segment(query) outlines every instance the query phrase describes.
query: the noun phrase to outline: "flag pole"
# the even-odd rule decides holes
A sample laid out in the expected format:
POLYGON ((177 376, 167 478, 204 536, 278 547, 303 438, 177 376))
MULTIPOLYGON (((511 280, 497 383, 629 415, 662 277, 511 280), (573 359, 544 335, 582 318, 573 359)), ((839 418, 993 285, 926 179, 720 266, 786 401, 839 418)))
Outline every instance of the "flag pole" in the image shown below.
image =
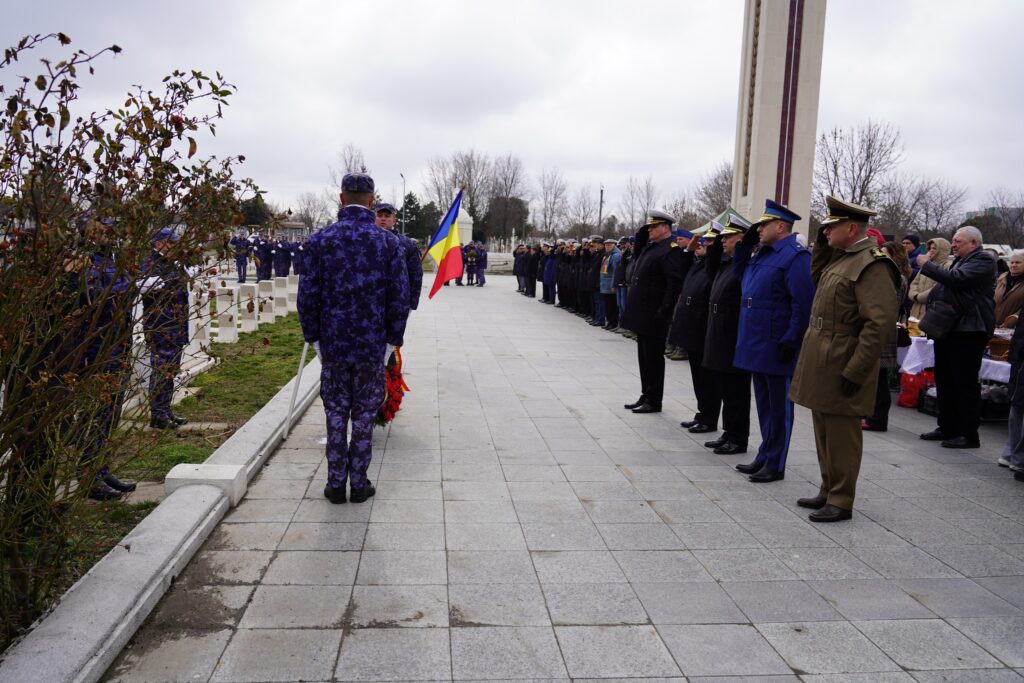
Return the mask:
POLYGON ((287 439, 292 425, 292 420, 294 408, 308 351, 309 347, 309 343, 305 341, 301 354, 298 369, 295 378, 295 384, 290 402, 284 429, 283 439, 287 439))

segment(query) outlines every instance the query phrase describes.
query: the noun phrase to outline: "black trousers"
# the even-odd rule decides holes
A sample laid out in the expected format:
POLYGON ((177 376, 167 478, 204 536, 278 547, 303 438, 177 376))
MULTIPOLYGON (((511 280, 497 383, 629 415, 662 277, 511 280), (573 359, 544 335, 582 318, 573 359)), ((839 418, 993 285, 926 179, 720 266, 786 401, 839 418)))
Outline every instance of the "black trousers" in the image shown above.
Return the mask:
POLYGON ((613 328, 618 327, 619 323, 618 307, 615 292, 601 295, 604 302, 604 306, 605 318, 608 325, 613 328))
POLYGON ((664 389, 665 361, 664 353, 665 349, 665 335, 648 335, 638 334, 637 339, 638 358, 643 401, 653 407, 660 409, 662 405, 664 389))
POLYGON ((537 281, 535 277, 526 276, 526 295, 529 297, 535 297, 536 293, 536 287, 537 281))
POLYGON ((963 436, 972 441, 977 441, 980 421, 980 387, 978 376, 984 351, 989 336, 982 332, 954 332, 945 339, 935 341, 935 378, 939 412, 938 419, 938 428, 947 439, 963 436))
POLYGON ((702 424, 712 427, 717 428, 722 402, 720 390, 720 384, 714 372, 703 366, 703 350, 696 350, 686 349, 697 402, 698 412, 695 418, 702 424))
POLYGON ((875 409, 873 415, 865 419, 871 427, 878 429, 887 429, 888 417, 892 402, 889 384, 889 368, 882 367, 879 371, 876 393, 875 409))
POLYGON ((713 371, 714 380, 718 382, 721 391, 722 405, 722 425, 724 433, 732 443, 743 446, 747 445, 749 437, 750 421, 751 386, 751 373, 741 371, 725 372, 713 371))
POLYGON ((593 305, 593 290, 588 291, 580 290, 578 296, 579 308, 581 312, 588 316, 592 316, 594 314, 593 305))

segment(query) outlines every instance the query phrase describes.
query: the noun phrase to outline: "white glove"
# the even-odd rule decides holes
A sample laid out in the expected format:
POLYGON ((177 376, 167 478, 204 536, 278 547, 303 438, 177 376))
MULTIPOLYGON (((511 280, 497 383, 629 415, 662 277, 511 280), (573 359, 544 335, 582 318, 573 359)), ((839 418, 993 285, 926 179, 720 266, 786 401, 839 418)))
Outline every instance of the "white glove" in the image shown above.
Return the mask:
POLYGON ((394 345, 390 344, 386 344, 386 349, 384 357, 384 364, 387 365, 388 361, 392 354, 394 350, 394 345))
POLYGON ((320 346, 318 341, 312 343, 312 346, 315 352, 318 357, 321 357, 320 346))

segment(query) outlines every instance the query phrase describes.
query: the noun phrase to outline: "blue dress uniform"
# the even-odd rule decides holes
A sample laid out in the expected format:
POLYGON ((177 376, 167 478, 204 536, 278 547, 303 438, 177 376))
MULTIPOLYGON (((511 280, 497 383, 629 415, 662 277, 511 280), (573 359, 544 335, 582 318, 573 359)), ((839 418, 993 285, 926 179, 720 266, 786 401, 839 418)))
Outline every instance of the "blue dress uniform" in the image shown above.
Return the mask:
MULTIPOLYGON (((142 297, 144 314, 143 327, 151 358, 149 386, 150 400, 151 426, 158 428, 174 427, 181 422, 173 417, 171 407, 175 378, 180 368, 182 352, 188 341, 188 274, 184 267, 170 260, 154 249, 141 270, 152 283, 146 287, 142 297)), ((155 245, 162 241, 177 241, 177 236, 168 227, 157 232, 153 240, 155 245)))
POLYGON ((742 279, 742 295, 735 366, 751 372, 762 442, 753 462, 736 466, 740 471, 751 475, 752 481, 772 481, 783 477, 793 425, 794 407, 788 397, 790 384, 809 317, 814 290, 810 266, 811 254, 789 231, 800 216, 771 200, 767 200, 764 213, 737 247, 733 266, 742 279), (768 229, 770 237, 760 234, 761 244, 756 253, 750 255, 758 235, 768 229), (785 223, 789 228, 769 226, 778 221, 785 223))
POLYGON ((273 259, 273 263, 274 277, 287 277, 291 266, 291 245, 289 241, 285 239, 279 239, 274 244, 272 253, 273 259))
MULTIPOLYGON (((300 279, 297 304, 304 339, 317 345, 322 364, 321 393, 327 418, 327 441, 328 481, 324 495, 333 503, 345 502, 344 487, 347 478, 350 482, 353 502, 361 502, 375 491, 365 475, 371 459, 373 422, 385 394, 384 362, 387 345, 401 346, 410 308, 409 285, 401 242, 393 233, 377 227, 373 209, 350 202, 339 211, 339 221, 315 233, 307 243, 304 276, 300 279), (352 421, 351 439, 347 435, 348 421, 352 421)), ((366 174, 347 174, 342 181, 343 201, 347 193, 374 193, 373 180, 366 174)))
POLYGON ((251 245, 249 239, 239 234, 232 237, 229 243, 233 249, 238 277, 238 283, 246 283, 248 259, 251 245))
POLYGON ((477 270, 477 287, 483 287, 486 281, 485 272, 488 264, 487 261, 488 252, 482 243, 478 243, 477 252, 478 250, 477 262, 476 266, 477 270))
POLYGON ((271 279, 273 264, 273 243, 261 236, 256 245, 256 253, 260 262, 257 271, 257 281, 266 280, 271 279))
POLYGON ((301 241, 291 243, 291 261, 293 274, 298 275, 302 275, 304 271, 304 266, 303 261, 305 254, 305 244, 301 241))

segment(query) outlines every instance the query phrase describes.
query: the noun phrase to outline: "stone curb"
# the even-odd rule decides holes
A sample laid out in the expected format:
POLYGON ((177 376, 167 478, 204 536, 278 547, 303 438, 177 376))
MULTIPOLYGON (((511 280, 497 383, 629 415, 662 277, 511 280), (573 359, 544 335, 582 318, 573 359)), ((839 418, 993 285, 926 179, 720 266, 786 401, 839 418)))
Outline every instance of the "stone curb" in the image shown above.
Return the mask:
MULTIPOLYGON (((198 483, 177 488, 115 547, 64 594, 54 609, 35 624, 31 631, 0 658, 0 681, 17 681, 21 683, 92 683, 98 681, 231 506, 222 489, 198 483)), ((245 467, 248 482, 283 440, 284 424, 296 379, 294 378, 205 461, 209 464, 227 464, 245 467)), ((293 420, 301 416, 319 394, 320 361, 315 357, 304 369, 293 420)))

